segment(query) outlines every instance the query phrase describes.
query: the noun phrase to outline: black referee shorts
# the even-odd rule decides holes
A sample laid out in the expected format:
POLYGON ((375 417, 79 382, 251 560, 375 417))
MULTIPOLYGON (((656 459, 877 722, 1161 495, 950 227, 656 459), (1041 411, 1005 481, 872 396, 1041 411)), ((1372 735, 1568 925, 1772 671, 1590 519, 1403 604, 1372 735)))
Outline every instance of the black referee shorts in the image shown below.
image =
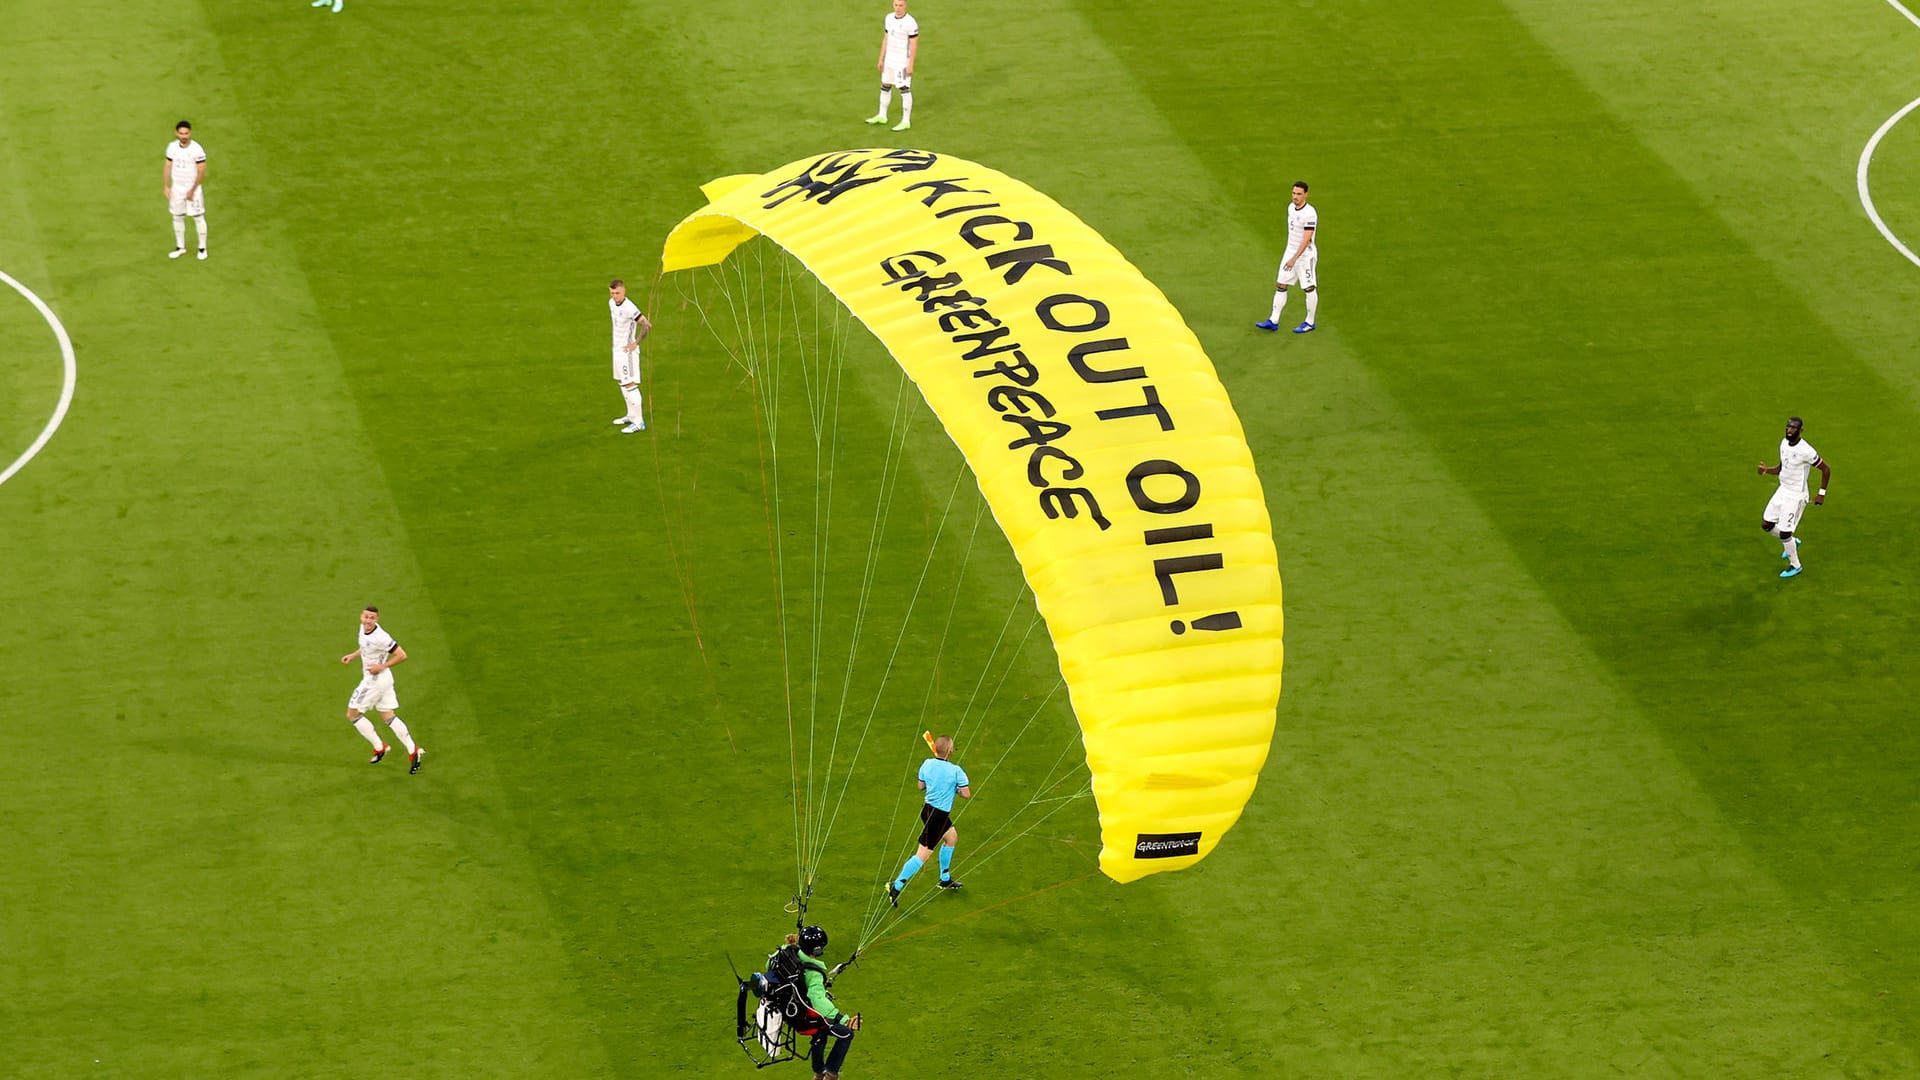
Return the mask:
POLYGON ((931 849, 939 846, 944 836, 952 825, 949 811, 939 809, 930 804, 923 804, 921 811, 921 819, 925 824, 919 840, 920 846, 931 849))

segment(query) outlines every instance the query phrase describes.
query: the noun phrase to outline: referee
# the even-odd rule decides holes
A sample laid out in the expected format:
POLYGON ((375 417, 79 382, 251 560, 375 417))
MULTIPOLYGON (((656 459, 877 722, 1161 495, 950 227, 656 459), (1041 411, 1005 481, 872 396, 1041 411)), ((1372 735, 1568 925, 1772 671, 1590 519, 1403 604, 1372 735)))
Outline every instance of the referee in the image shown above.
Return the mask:
POLYGON ((933 741, 934 756, 923 763, 918 772, 918 784, 925 792, 925 802, 920 811, 924 825, 916 853, 905 862, 898 876, 888 887, 889 899, 895 907, 906 884, 925 864, 938 846, 940 877, 938 887, 957 890, 963 884, 951 877, 951 866, 958 835, 950 817, 956 797, 971 798, 970 782, 964 770, 952 761, 953 743, 951 737, 943 736, 933 741))

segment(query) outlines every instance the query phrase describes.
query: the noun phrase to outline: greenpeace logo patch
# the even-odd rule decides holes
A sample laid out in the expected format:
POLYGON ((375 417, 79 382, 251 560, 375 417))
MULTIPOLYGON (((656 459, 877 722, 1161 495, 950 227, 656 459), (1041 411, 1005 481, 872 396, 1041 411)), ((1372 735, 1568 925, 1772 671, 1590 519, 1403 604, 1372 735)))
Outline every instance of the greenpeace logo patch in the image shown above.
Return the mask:
POLYGON ((1168 834, 1138 834, 1134 856, 1139 859, 1155 859, 1197 855, 1201 832, 1168 834))

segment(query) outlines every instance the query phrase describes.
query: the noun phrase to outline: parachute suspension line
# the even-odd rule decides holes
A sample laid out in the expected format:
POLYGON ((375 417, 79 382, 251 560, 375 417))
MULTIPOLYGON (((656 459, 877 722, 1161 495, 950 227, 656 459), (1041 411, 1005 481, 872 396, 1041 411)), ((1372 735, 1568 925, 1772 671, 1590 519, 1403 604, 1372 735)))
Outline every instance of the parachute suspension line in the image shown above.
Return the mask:
MULTIPOLYGON (((810 542, 809 604, 808 731, 809 791, 813 791, 820 703, 820 679, 826 623, 826 596, 831 538, 831 511, 838 443, 838 418, 847 340, 837 319, 824 351, 820 344, 822 289, 815 283, 812 294, 811 364, 807 347, 810 335, 801 321, 801 305, 790 270, 792 260, 783 260, 783 305, 790 305, 794 339, 800 346, 802 378, 806 399, 813 454, 813 525, 810 542)), ((823 842, 816 813, 801 859, 808 877, 817 866, 816 847, 823 842)), ((830 767, 820 786, 820 806, 824 804, 832 780, 830 767)))
MULTIPOLYGON (((834 714, 833 746, 837 747, 840 728, 845 719, 846 708, 872 593, 872 584, 877 571, 877 556, 880 549, 879 538, 883 535, 889 517, 893 497, 903 466, 905 441, 911 426, 910 404, 907 396, 908 378, 902 371, 891 415, 887 450, 882 462, 880 490, 877 496, 862 578, 851 623, 840 699, 834 714), (909 422, 903 427, 900 420, 904 411, 909 422)), ((810 873, 817 865, 817 860, 811 853, 824 845, 809 843, 806 864, 810 873)), ((830 754, 828 771, 830 783, 832 758, 830 754)))
MULTIPOLYGON (((1007 662, 986 702, 980 706, 979 716, 982 726, 981 734, 975 738, 975 743, 984 741, 994 706, 1013 671, 1025 653, 1027 644, 1036 629, 1045 623, 1037 608, 1030 618, 1026 629, 1020 639, 1008 653, 1007 662)), ((956 729, 956 738, 959 731, 965 728, 967 721, 971 718, 973 702, 970 698, 968 710, 963 712, 962 719, 956 729)))
MULTIPOLYGON (((745 259, 736 259, 715 269, 728 310, 738 351, 726 345, 726 337, 707 319, 704 306, 700 308, 703 322, 747 377, 754 397, 757 441, 762 475, 763 502, 768 524, 769 555, 773 581, 775 612, 781 659, 782 689, 789 740, 789 761, 794 819, 796 877, 793 907, 802 917, 813 887, 805 858, 811 815, 811 784, 802 785, 792 693, 792 659, 785 599, 786 584, 780 480, 778 368, 756 329, 753 313, 742 308, 753 292, 745 259)), ((764 258, 759 246, 755 246, 757 277, 764 279, 764 258)))
MULTIPOLYGON (((827 832, 831 831, 851 787, 852 777, 872 727, 903 643, 906 639, 912 616, 934 562, 941 538, 968 471, 963 460, 956 472, 955 479, 929 545, 928 552, 902 617, 900 628, 881 674, 847 769, 847 781, 843 784, 828 821, 827 832)), ((815 861, 823 854, 826 837, 823 832, 815 861)), ((836 728, 836 752, 838 732, 836 728)))

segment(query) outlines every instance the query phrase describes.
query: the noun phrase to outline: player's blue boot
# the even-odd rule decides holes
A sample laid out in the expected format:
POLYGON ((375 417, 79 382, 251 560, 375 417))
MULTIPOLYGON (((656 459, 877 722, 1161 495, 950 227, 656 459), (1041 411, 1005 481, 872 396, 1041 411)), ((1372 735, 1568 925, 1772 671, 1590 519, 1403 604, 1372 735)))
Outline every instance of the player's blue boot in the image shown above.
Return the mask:
POLYGON ((1785 578, 1791 578, 1797 576, 1802 573, 1802 567, 1790 567, 1780 573, 1778 577, 1785 578))
POLYGON ((1311 332, 1315 329, 1315 324, 1308 322, 1304 322, 1293 328, 1292 332, 1296 334, 1303 334, 1311 332))
POLYGON ((1255 323, 1256 327, 1271 332, 1279 330, 1278 324, 1271 319, 1266 319, 1255 323))
MULTIPOLYGON (((1788 555, 1783 549, 1780 559, 1784 560, 1788 559, 1788 555)), ((1798 541, 1795 546, 1804 546, 1804 541, 1798 541)))

